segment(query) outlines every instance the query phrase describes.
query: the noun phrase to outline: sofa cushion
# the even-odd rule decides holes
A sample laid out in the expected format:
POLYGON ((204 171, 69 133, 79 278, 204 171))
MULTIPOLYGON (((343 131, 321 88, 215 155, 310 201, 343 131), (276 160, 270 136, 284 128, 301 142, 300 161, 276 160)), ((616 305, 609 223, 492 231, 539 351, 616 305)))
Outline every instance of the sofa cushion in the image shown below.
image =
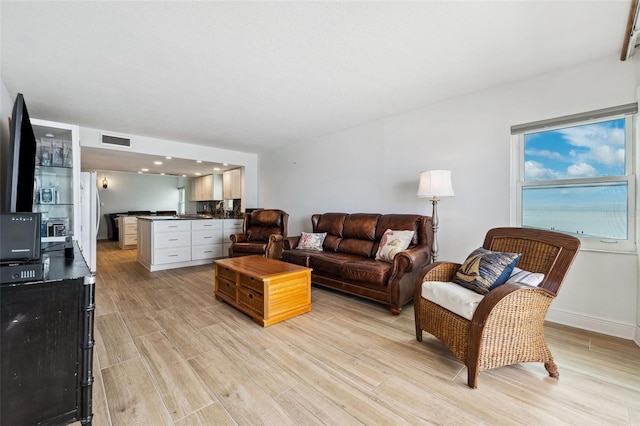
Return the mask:
POLYGON ((407 249, 415 233, 414 231, 396 231, 389 229, 383 234, 383 236, 376 254, 375 260, 381 260, 387 262, 392 262, 396 254, 407 249))
POLYGON ((327 232, 328 235, 331 235, 342 238, 343 234, 343 228, 345 219, 348 215, 344 213, 325 213, 320 216, 318 223, 314 232, 327 232))
POLYGON ((323 250, 323 243, 327 233, 308 233, 302 232, 296 249, 305 249, 321 251, 323 250))
POLYGON ((342 236, 344 220, 348 215, 344 213, 327 213, 320 215, 313 215, 317 218, 317 222, 312 222, 314 227, 313 232, 319 233, 320 232, 326 232, 327 236, 323 243, 323 250, 325 251, 336 252, 340 243, 342 236))
POLYGON ((430 301, 470 321, 472 318, 478 305, 485 296, 452 282, 427 281, 422 283, 421 288, 421 297, 430 301))
POLYGON ((359 239, 353 238, 343 238, 340 242, 338 248, 338 252, 353 254, 367 258, 371 257, 374 245, 373 241, 359 239))
POLYGON ((252 226, 254 225, 266 227, 278 227, 282 226, 282 216, 281 212, 273 210, 256 210, 251 213, 250 222, 252 226))
POLYGON ((269 227, 251 226, 246 232, 248 242, 249 241, 257 242, 264 241, 268 241, 270 235, 275 234, 280 235, 282 230, 278 227, 269 227))
POLYGON ((421 219, 421 215, 401 214, 385 214, 379 218, 376 230, 376 241, 380 241, 385 231, 389 229, 396 230, 409 230, 414 231, 414 235, 409 246, 410 248, 418 244, 418 239, 421 219))
POLYGON ((344 221, 343 232, 343 238, 352 238, 373 241, 375 240, 376 232, 376 226, 381 215, 379 214, 367 214, 360 213, 356 214, 351 214, 346 217, 344 221))
POLYGON ((266 251, 267 243, 254 242, 252 243, 233 243, 233 251, 239 253, 252 253, 259 254, 263 255, 266 251))
POLYGON ((506 282, 521 254, 515 253, 506 253, 487 250, 481 247, 471 253, 457 271, 452 281, 457 284, 481 294, 485 294, 492 289, 506 282))
MULTIPOLYGON (((311 250, 284 250, 281 257, 282 261, 306 267, 309 267, 309 252, 312 252, 311 250)), ((314 252, 318 251, 313 251, 314 252)))
POLYGON ((392 265, 385 262, 381 262, 370 259, 364 260, 350 261, 342 264, 340 270, 340 276, 344 279, 355 281, 359 281, 379 285, 386 285, 392 270, 392 265))
POLYGON ((540 285, 544 279, 545 275, 541 273, 535 273, 523 270, 517 267, 514 267, 512 272, 506 282, 509 283, 519 283, 528 285, 536 287, 540 285))
POLYGON ((328 274, 338 276, 340 276, 341 266, 345 263, 362 259, 362 257, 350 254, 342 253, 310 251, 308 251, 309 257, 309 262, 308 267, 313 269, 314 273, 328 274))

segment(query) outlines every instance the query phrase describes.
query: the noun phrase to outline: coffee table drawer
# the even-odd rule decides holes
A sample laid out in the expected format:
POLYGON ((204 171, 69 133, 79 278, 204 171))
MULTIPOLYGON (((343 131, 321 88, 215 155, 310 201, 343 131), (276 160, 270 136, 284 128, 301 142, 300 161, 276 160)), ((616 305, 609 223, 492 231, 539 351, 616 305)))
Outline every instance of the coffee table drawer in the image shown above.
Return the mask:
POLYGON ((245 306, 249 308, 262 316, 264 313, 264 300, 263 295, 248 288, 241 286, 238 289, 238 304, 245 306))
POLYGON ((264 294, 264 284, 262 280, 246 275, 240 274, 240 285, 247 287, 261 294, 264 294))
POLYGON ((236 271, 233 270, 227 267, 221 266, 217 266, 217 275, 228 279, 234 282, 235 284, 236 276, 236 271))
POLYGON ((236 286, 234 281, 231 281, 218 275, 217 280, 218 278, 217 287, 218 291, 223 294, 231 298, 236 299, 236 286))

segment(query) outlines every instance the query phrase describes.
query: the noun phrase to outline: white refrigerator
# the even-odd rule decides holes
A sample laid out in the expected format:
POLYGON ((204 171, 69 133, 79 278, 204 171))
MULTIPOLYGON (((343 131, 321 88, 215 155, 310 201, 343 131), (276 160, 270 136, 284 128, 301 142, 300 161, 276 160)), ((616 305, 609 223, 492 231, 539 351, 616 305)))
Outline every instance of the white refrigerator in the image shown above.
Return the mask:
POLYGON ((80 187, 80 233, 79 244, 84 258, 92 273, 96 273, 97 235, 100 222, 100 203, 97 185, 97 173, 95 172, 81 172, 80 187))

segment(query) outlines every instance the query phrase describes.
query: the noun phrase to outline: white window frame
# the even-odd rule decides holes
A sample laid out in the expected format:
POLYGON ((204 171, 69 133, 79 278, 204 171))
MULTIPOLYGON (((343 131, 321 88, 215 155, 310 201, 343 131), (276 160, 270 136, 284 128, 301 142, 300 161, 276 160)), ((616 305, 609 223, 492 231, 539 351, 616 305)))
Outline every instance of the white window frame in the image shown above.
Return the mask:
POLYGON ((612 240, 597 238, 588 238, 575 235, 581 239, 581 250, 592 251, 633 254, 637 253, 637 192, 636 194, 638 161, 636 157, 636 145, 640 139, 640 130, 638 121, 637 104, 631 104, 626 106, 635 105, 635 111, 631 113, 619 113, 605 116, 605 111, 617 109, 614 108, 570 116, 512 127, 511 144, 511 197, 510 220, 512 226, 522 226, 522 192, 524 187, 531 186, 554 186, 566 184, 622 182, 627 182, 627 200, 628 204, 627 215, 627 240, 612 240), (625 176, 591 178, 525 182, 524 169, 524 140, 526 134, 534 133, 602 122, 621 118, 625 120, 625 132, 626 136, 625 147, 625 176), (599 118, 587 118, 594 114, 599 118))

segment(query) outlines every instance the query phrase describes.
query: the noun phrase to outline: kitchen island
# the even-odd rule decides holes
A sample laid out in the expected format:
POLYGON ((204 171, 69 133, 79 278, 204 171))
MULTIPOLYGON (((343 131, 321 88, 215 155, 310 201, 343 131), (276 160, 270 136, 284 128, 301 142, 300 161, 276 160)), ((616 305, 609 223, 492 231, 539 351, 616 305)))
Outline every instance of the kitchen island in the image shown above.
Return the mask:
POLYGON ((214 259, 228 256, 228 248, 231 243, 229 236, 242 230, 243 219, 218 219, 197 215, 187 216, 137 216, 138 246, 137 261, 150 271, 155 271, 213 263, 214 259))

